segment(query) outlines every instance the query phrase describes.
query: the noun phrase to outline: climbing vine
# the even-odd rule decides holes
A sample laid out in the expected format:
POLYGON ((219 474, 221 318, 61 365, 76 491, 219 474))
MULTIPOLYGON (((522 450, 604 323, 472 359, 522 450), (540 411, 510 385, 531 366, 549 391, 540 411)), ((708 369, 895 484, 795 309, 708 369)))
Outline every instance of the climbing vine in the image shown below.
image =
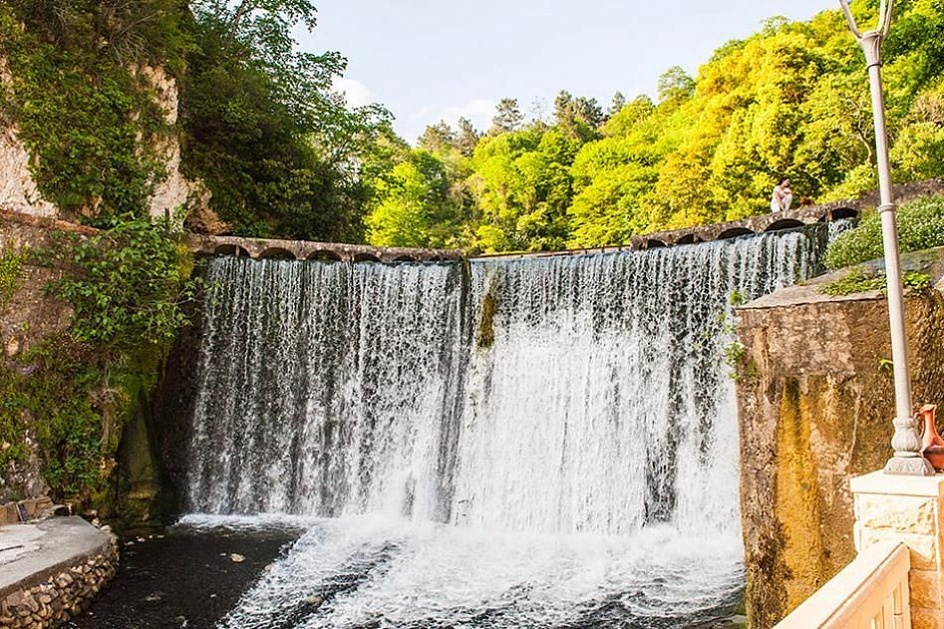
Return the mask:
POLYGON ((21 274, 23 258, 22 254, 12 251, 8 251, 0 255, 0 310, 3 310, 9 303, 17 289, 21 278, 21 274))

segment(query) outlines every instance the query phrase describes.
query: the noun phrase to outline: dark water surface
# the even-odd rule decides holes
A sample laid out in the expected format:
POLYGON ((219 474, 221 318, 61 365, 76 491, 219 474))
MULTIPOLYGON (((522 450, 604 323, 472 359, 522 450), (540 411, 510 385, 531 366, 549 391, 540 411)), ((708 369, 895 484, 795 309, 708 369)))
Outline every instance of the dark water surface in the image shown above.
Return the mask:
POLYGON ((85 612, 62 626, 71 629, 207 629, 213 627, 232 608, 247 589, 302 531, 288 528, 249 530, 204 531, 175 526, 162 535, 122 540, 120 565, 117 575, 100 593, 85 612), (234 562, 230 556, 234 553, 244 556, 244 562, 234 562))

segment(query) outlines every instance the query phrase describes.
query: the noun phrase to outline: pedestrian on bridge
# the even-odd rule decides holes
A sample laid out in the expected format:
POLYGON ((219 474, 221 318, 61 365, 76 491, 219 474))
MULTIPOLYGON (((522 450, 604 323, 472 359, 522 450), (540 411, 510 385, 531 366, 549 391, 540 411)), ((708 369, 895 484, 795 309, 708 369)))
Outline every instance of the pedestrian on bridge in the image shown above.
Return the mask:
POLYGON ((784 178, 779 185, 775 186, 772 193, 771 202, 771 212, 779 212, 789 210, 793 199, 792 191, 790 187, 790 182, 788 178, 784 178))

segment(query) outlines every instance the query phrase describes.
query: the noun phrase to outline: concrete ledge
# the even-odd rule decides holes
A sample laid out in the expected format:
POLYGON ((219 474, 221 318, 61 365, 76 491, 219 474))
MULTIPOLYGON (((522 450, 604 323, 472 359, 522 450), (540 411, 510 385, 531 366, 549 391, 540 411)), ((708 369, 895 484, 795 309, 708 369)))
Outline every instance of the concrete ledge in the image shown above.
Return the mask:
POLYGON ((890 475, 884 474, 881 470, 872 473, 850 479, 850 486, 853 494, 872 494, 894 496, 910 496, 939 498, 944 497, 944 474, 940 473, 926 477, 890 475))
POLYGON ((44 629, 55 626, 79 612, 114 573, 117 565, 117 547, 114 536, 94 527, 78 517, 61 517, 33 523, 0 526, 0 626, 21 629, 44 629))

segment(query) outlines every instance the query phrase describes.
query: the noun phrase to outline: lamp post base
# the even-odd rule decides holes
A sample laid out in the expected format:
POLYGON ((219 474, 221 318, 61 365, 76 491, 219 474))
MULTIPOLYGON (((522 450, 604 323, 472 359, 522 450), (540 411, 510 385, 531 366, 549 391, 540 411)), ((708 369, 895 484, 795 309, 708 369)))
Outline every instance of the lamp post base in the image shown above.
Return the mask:
POLYGON ((895 456, 888 460, 884 468, 884 474, 893 475, 924 476, 933 476, 935 473, 934 469, 928 461, 922 455, 917 455, 909 457, 903 457, 895 456))

